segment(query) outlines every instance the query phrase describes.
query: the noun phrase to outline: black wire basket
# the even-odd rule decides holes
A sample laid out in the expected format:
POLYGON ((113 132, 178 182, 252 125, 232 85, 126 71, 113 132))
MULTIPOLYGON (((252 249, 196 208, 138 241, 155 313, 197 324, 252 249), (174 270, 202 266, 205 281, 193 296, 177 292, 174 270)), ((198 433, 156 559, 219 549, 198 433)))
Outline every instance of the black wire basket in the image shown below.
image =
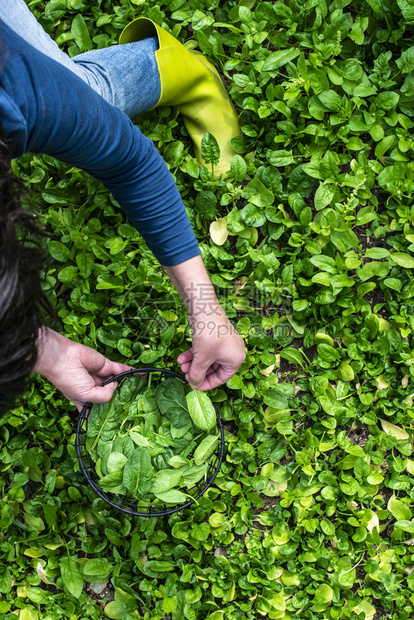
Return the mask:
MULTIPOLYGON (((139 506, 139 500, 125 496, 121 497, 99 487, 99 477, 95 470, 93 462, 86 448, 86 437, 88 426, 88 416, 94 403, 86 403, 79 415, 76 432, 75 446, 81 471, 90 486, 98 497, 102 499, 110 506, 120 512, 132 516, 151 517, 166 516, 185 509, 189 507, 205 493, 212 484, 220 468, 223 459, 224 449, 224 432, 222 422, 216 407, 214 407, 216 414, 217 424, 220 434, 220 440, 216 450, 209 458, 206 478, 200 481, 185 492, 193 498, 180 505, 170 505, 162 504, 160 509, 160 500, 156 506, 139 506)), ((136 374, 151 375, 158 372, 160 382, 167 377, 177 378, 186 383, 184 376, 171 370, 148 367, 146 368, 132 369, 117 375, 106 381, 103 385, 116 381, 120 384, 123 380, 136 374)))

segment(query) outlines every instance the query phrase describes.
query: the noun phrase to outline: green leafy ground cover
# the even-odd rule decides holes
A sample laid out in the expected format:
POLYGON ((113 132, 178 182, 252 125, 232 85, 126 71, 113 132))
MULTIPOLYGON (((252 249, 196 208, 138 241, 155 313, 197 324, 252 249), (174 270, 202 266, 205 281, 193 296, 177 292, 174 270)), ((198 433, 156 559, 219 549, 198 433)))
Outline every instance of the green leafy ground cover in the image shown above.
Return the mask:
MULTIPOLYGON (((123 26, 136 15, 149 16, 191 47, 200 49, 221 69, 241 119, 244 136, 233 141, 237 154, 227 180, 213 181, 209 170, 198 168, 182 120, 168 107, 141 116, 137 123, 159 148, 175 176, 200 242, 204 259, 225 308, 246 341, 248 358, 227 387, 210 393, 226 425, 226 456, 216 484, 194 509, 163 519, 130 519, 106 508, 86 485, 77 465, 74 443, 76 412, 52 386, 37 379, 21 406, 10 412, 1 423, 0 619, 38 620, 115 618, 155 620, 225 620, 269 618, 290 620, 385 619, 403 620, 413 617, 414 466, 412 429, 414 384, 413 311, 414 228, 413 224, 414 10, 411 0, 323 0, 263 2, 186 0, 54 1, 35 0, 28 3, 43 25, 70 54, 116 42, 123 26), (108 583, 101 596, 92 592, 89 583, 108 583)), ((60 316, 62 333, 102 351, 110 358, 137 366, 151 364, 176 368, 175 357, 188 346, 189 335, 182 305, 161 269, 107 192, 95 181, 51 158, 27 155, 15 164, 15 171, 31 188, 30 204, 42 213, 44 226, 55 235, 47 242, 51 258, 45 284, 60 316)))

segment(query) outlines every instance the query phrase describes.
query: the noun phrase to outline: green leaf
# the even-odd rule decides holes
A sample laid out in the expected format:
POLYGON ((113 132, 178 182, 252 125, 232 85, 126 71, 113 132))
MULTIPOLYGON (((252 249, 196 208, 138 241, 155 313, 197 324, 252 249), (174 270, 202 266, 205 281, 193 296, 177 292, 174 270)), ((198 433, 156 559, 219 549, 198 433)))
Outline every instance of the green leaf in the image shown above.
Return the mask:
POLYGON ((349 228, 343 231, 333 230, 330 234, 330 239, 337 249, 342 252, 347 252, 352 248, 357 246, 359 242, 357 235, 349 228))
POLYGON ((383 284, 387 287, 398 292, 401 292, 402 286, 402 282, 396 278, 386 278, 383 280, 383 284))
POLYGON ((391 255, 390 254, 389 250, 385 248, 373 247, 375 248, 370 248, 366 250, 366 256, 370 258, 377 259, 382 259, 386 258, 391 255))
POLYGON ((328 603, 332 600, 333 596, 333 589, 327 584, 322 584, 317 587, 314 595, 315 599, 315 604, 321 604, 328 603))
POLYGON ((183 492, 176 489, 173 489, 162 492, 153 492, 158 499, 167 504, 183 504, 187 502, 190 498, 183 492))
POLYGON ((26 605, 20 609, 19 620, 39 620, 39 615, 37 611, 30 605, 26 605))
POLYGON ((153 476, 153 467, 150 458, 144 448, 138 446, 128 459, 124 467, 122 481, 128 493, 133 497, 143 498, 149 491, 151 489, 153 476))
POLYGON ((0 592, 3 594, 7 594, 11 591, 12 587, 12 576, 9 569, 5 568, 7 569, 1 574, 0 575, 0 592))
POLYGON ((253 204, 248 203, 241 211, 240 214, 240 221, 244 223, 246 227, 249 226, 258 228, 266 223, 266 218, 265 214, 263 210, 253 204))
POLYGON ((314 203, 315 205, 315 209, 318 211, 324 208, 330 204, 335 195, 336 190, 333 185, 328 185, 322 182, 319 186, 315 193, 314 203))
POLYGON ((153 480, 151 490, 154 494, 159 493, 170 490, 172 488, 178 485, 180 481, 183 476, 183 469, 168 469, 166 470, 161 470, 156 473, 153 480))
MULTIPOLYGON (((406 50, 402 52, 400 58, 396 59, 396 63, 402 73, 409 73, 414 70, 414 47, 411 47, 406 50)), ((414 2, 413 7, 414 9, 414 2)), ((413 14, 414 16, 414 11, 413 14)))
POLYGON ((106 615, 114 620, 123 620, 127 617, 134 617, 132 614, 137 611, 138 607, 137 601, 135 599, 132 595, 115 586, 115 600, 107 603, 104 610, 106 615))
POLYGON ((59 271, 58 276, 59 281, 65 284, 70 284, 79 275, 77 267, 73 266, 69 266, 64 268, 59 271))
POLYGON ((414 534, 414 522, 406 520, 397 520, 394 524, 395 527, 402 530, 403 531, 412 534, 414 534))
POLYGON ((265 72, 268 71, 274 71, 285 65, 289 62, 296 58, 300 54, 300 50, 295 48, 290 48, 273 52, 267 57, 262 66, 261 70, 265 72))
POLYGON ((96 558, 90 559, 83 565, 83 571, 86 576, 101 575, 109 575, 112 570, 112 564, 104 558, 96 558))
POLYGON ((216 413, 213 405, 209 397, 205 392, 194 389, 194 390, 187 394, 186 398, 189 412, 192 420, 195 425, 202 430, 207 431, 213 429, 216 424, 216 413))
POLYGON ((60 559, 59 564, 62 579, 64 584, 68 590, 75 598, 79 598, 83 589, 84 581, 79 569, 79 565, 78 560, 73 557, 65 557, 65 556, 60 559))
POLYGON ((268 151, 267 156, 268 163, 274 166, 280 167, 287 166, 291 164, 294 164, 296 160, 292 153, 292 151, 288 151, 283 149, 283 150, 268 151))
POLYGON ((312 256, 309 260, 317 268, 332 274, 337 273, 337 269, 335 261, 333 258, 323 255, 312 256))
POLYGON ((212 455, 216 448, 218 444, 219 439, 219 435, 208 435, 199 445, 195 451, 193 457, 195 465, 201 465, 212 455))
POLYGON ((214 19, 212 15, 208 15, 197 9, 196 9, 193 15, 192 20, 192 26, 194 30, 200 30, 209 26, 214 23, 214 19))
POLYGON ((70 256, 70 252, 69 248, 60 242, 56 241, 50 241, 48 245, 48 249, 51 256, 56 260, 62 262, 66 262, 70 256))
POLYGON ((377 107, 384 110, 390 110, 398 104, 400 97, 398 93, 391 91, 385 91, 387 92, 382 92, 378 94, 375 98, 374 102, 377 107))
POLYGON ((76 263, 78 267, 80 273, 83 278, 89 278, 91 274, 94 263, 94 259, 93 254, 84 252, 81 254, 76 254, 76 263))
POLYGON ((302 353, 296 349, 292 348, 287 348, 280 351, 280 356, 288 361, 293 364, 298 365, 303 368, 305 367, 305 362, 302 353))
POLYGON ((34 467, 37 465, 41 465, 45 457, 45 454, 43 449, 39 447, 33 447, 26 450, 22 456, 22 465, 29 467, 34 467))
POLYGON ((390 268, 389 264, 373 261, 363 265, 363 267, 357 269, 357 274, 360 279, 364 282, 369 279, 373 277, 377 277, 381 278, 386 276, 389 272, 390 268))
POLYGON ((328 344, 324 343, 320 343, 317 347, 318 354, 323 360, 328 362, 332 362, 338 359, 339 359, 340 355, 338 351, 328 344))
POLYGON ((85 21, 82 15, 79 12, 74 18, 72 22, 71 29, 71 33, 75 42, 78 46, 81 52, 86 51, 92 47, 92 43, 89 34, 85 21))
POLYGON ((401 266, 405 268, 410 268, 408 269, 414 268, 414 257, 406 253, 400 252, 393 252, 390 254, 390 258, 396 263, 401 266))
POLYGON ((107 461, 107 465, 108 473, 114 473, 122 470, 128 458, 123 454, 119 452, 113 451, 109 456, 107 461))
POLYGON ((377 145, 375 149, 375 156, 379 158, 383 157, 386 152, 391 148, 395 141, 395 137, 394 135, 390 135, 383 138, 377 145))
POLYGON ((220 148, 216 139, 211 133, 207 132, 201 140, 201 155, 204 161, 208 164, 218 165, 220 158, 220 148))
POLYGON ((170 419, 173 426, 177 428, 181 428, 186 426, 192 421, 189 414, 188 405, 183 384, 179 379, 173 378, 166 378, 158 387, 156 391, 156 403, 162 415, 164 415, 170 419))
POLYGON ((351 589, 355 581, 356 576, 356 572, 355 569, 350 569, 346 570, 343 570, 339 571, 338 576, 338 582, 341 588, 347 589, 351 589))
POLYGON ((123 280, 119 277, 106 273, 98 276, 98 283, 96 287, 99 290, 106 290, 121 291, 125 288, 123 280))
POLYGON ((239 155, 235 155, 232 159, 231 163, 230 168, 231 173, 235 181, 240 182, 244 180, 246 176, 247 171, 247 167, 245 162, 243 158, 239 155))
POLYGON ((189 488, 193 486, 203 478, 205 478, 207 474, 208 463, 206 462, 205 464, 197 465, 190 467, 185 467, 183 470, 183 479, 182 483, 184 487, 189 488))
POLYGON ((349 362, 343 361, 339 366, 337 371, 338 373, 338 377, 343 381, 352 381, 355 377, 354 371, 349 362))
POLYGON ((264 403, 269 406, 276 409, 282 410, 288 408, 288 401, 279 391, 274 389, 270 389, 264 394, 263 399, 264 403))
POLYGON ((98 404, 93 406, 88 416, 87 437, 95 438, 94 447, 98 443, 99 439, 106 441, 112 440, 119 425, 119 421, 117 411, 117 397, 106 403, 98 404))
POLYGON ((389 500, 387 505, 387 509, 397 521, 405 521, 403 520, 410 521, 412 518, 412 512, 410 508, 403 502, 398 499, 393 495, 389 500))
POLYGON ((414 1, 412 0, 397 0, 397 3, 400 9, 407 24, 413 24, 414 22, 414 1))
POLYGON ((343 107, 342 98, 333 90, 325 90, 318 94, 318 97, 324 107, 331 111, 335 112, 339 112, 343 107))

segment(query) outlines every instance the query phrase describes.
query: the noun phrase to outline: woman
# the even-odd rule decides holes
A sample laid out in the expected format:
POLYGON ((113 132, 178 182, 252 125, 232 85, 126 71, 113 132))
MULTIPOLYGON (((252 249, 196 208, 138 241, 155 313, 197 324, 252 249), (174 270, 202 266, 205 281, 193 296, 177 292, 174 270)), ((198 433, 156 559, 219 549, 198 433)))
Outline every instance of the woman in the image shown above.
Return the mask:
POLYGON ((46 305, 39 286, 39 271, 34 250, 22 247, 16 237, 15 228, 24 217, 15 207, 15 200, 7 170, 11 158, 29 152, 46 153, 84 170, 102 182, 112 193, 166 271, 186 305, 193 334, 192 347, 177 358, 191 386, 204 390, 223 384, 235 374, 245 357, 243 342, 223 312, 202 262, 199 249, 173 178, 150 140, 146 139, 128 118, 162 103, 175 104, 182 112, 200 158, 200 138, 209 129, 216 134, 222 153, 219 171, 227 171, 233 153, 230 146, 230 138, 239 133, 237 117, 219 79, 205 59, 188 51, 170 35, 148 20, 136 20, 123 33, 125 44, 79 55, 72 60, 61 51, 41 28, 22 0, 3 0, 0 4, 1 65, 0 80, 0 119, 3 136, 1 152, 0 259, 0 411, 4 412, 23 389, 28 375, 33 369, 51 381, 80 409, 84 401, 105 402, 111 398, 115 385, 100 386, 107 378, 128 368, 122 364, 111 362, 96 351, 71 341, 50 329, 41 329, 41 309, 46 305), (207 334, 200 327, 213 320, 216 327, 207 334), (207 295, 209 300, 207 315, 199 301, 207 295))

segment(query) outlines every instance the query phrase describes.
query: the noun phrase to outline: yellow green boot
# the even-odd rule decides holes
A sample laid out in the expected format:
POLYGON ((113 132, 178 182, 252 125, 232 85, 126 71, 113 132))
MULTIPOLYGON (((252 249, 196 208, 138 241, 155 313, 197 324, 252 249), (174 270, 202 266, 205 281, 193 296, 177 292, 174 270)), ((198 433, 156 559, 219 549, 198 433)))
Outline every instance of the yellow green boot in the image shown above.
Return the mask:
POLYGON ((201 140, 205 133, 209 132, 214 135, 220 147, 220 162, 214 169, 216 176, 226 173, 230 167, 231 160, 235 154, 230 144, 232 138, 241 134, 238 117, 219 75, 213 66, 201 53, 188 50, 174 37, 150 19, 141 17, 128 24, 121 34, 119 41, 122 44, 137 41, 154 35, 158 38, 159 48, 155 53, 161 84, 161 95, 157 105, 166 105, 176 107, 183 115, 186 128, 194 143, 196 156, 200 163, 204 163, 201 154, 201 140))

